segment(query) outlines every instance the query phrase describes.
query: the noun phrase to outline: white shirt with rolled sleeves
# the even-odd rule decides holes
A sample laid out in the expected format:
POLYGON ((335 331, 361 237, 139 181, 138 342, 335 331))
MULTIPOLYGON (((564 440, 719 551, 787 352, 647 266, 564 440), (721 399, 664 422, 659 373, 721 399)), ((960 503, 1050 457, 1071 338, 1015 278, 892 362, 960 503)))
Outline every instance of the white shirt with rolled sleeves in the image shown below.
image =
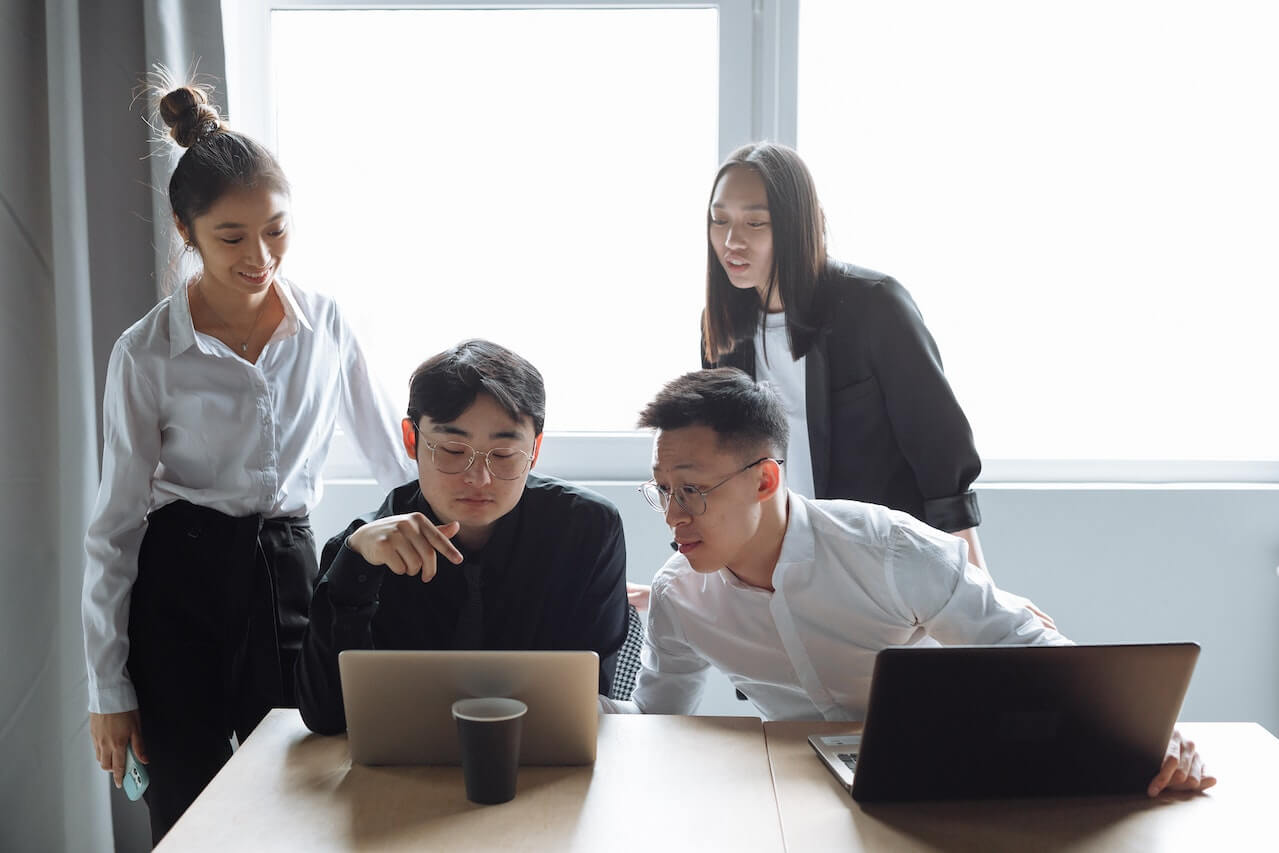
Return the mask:
POLYGON ((178 289, 120 336, 109 359, 103 408, 104 441, 101 484, 86 539, 86 564, 82 601, 91 712, 112 713, 137 708, 136 696, 127 676, 129 596, 138 571, 137 559, 149 512, 180 499, 230 515, 299 516, 309 513, 322 496, 321 472, 336 425, 347 427, 383 488, 391 489, 417 476, 404 451, 398 424, 402 416, 370 373, 366 359, 332 299, 276 279, 285 315, 255 364, 249 364, 218 339, 193 330, 186 286, 178 289))
POLYGON ((655 577, 641 668, 631 703, 600 699, 605 711, 692 714, 700 701, 709 667, 717 667, 770 720, 859 720, 864 717, 875 655, 882 647, 925 644, 1070 644, 1064 636, 1046 627, 1024 606, 1026 600, 997 589, 984 571, 968 564, 965 541, 929 527, 904 513, 853 501, 811 501, 790 491, 788 524, 773 579, 774 593, 744 584, 725 568, 707 575, 694 572, 683 555, 674 555, 655 577))

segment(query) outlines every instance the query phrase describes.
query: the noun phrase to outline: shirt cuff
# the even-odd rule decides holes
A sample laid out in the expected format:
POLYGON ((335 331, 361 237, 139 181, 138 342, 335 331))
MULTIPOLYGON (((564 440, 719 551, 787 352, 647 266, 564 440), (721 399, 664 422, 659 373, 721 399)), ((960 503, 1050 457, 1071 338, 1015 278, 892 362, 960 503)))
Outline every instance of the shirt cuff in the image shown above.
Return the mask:
POLYGON ((328 570, 326 578, 329 589, 330 600, 335 604, 348 607, 359 607, 376 602, 385 573, 384 567, 372 565, 357 553, 343 544, 328 570))
POLYGON ((972 489, 958 495, 924 500, 924 521, 934 528, 951 533, 979 526, 982 521, 976 494, 972 489))
POLYGON ((120 713, 137 709, 138 705, 135 691, 131 684, 126 683, 119 686, 95 688, 91 686, 89 692, 89 712, 103 714, 120 713))
POLYGON ((643 712, 634 701, 626 700, 618 700, 612 699, 603 695, 598 695, 598 709, 601 714, 641 714, 643 712))

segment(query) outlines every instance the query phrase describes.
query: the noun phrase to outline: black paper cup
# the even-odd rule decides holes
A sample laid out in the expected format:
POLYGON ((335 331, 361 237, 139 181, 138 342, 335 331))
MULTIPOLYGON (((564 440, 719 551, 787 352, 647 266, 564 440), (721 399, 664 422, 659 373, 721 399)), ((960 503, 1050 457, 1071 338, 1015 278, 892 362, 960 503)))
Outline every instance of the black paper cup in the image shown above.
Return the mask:
POLYGON ((497 804, 509 801, 515 797, 523 719, 528 709, 524 703, 515 699, 493 697, 457 700, 452 706, 452 715, 456 721, 461 751, 467 799, 479 804, 497 804))

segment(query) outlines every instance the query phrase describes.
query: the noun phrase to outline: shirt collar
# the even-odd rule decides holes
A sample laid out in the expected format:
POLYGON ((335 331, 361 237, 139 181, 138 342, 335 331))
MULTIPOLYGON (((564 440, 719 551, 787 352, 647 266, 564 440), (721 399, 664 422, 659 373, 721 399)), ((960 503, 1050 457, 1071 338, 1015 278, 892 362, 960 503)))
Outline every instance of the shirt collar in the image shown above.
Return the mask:
POLYGON ((286 279, 277 277, 274 285, 281 298, 285 316, 285 321, 281 330, 280 337, 290 336, 302 329, 311 332, 313 328, 309 318, 297 300, 293 291, 293 285, 286 279))
MULTIPOLYGON (((815 549, 811 525, 805 499, 788 489, 788 512, 787 525, 778 559, 772 577, 772 587, 777 590, 786 568, 792 565, 812 562, 815 558, 815 549)), ((743 582, 734 575, 730 569, 723 567, 718 572, 721 579, 728 585, 743 589, 758 589, 743 582)))
POLYGON ((783 566, 802 563, 811 563, 815 558, 815 547, 806 499, 794 492, 788 490, 788 521, 777 565, 779 569, 783 566))
POLYGON ((814 538, 806 499, 794 492, 788 490, 788 517, 787 528, 772 579, 772 585, 775 590, 781 590, 788 572, 795 566, 811 566, 815 559, 815 549, 814 538))
MULTIPOLYGON (((177 288, 170 299, 169 328, 171 346, 169 356, 173 359, 195 345, 207 355, 212 352, 200 344, 194 329, 189 299, 190 285, 186 284, 177 288)), ((293 336, 301 330, 312 331, 312 324, 296 298, 291 283, 277 276, 272 285, 280 297, 285 318, 269 342, 293 336)))
POLYGON ((197 343, 189 303, 189 285, 183 284, 177 288, 170 298, 169 309, 169 335, 171 343, 170 357, 175 358, 197 343))

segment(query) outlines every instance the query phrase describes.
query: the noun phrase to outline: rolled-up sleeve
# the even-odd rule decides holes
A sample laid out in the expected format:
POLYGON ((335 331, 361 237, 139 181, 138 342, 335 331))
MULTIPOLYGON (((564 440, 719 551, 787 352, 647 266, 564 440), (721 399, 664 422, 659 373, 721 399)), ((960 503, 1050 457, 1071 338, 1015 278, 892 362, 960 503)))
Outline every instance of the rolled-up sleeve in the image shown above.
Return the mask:
POLYGON ((864 325, 873 342, 869 349, 890 422, 902 452, 911 467, 924 500, 924 521, 938 529, 951 532, 976 527, 981 521, 976 494, 969 487, 981 472, 981 462, 974 443, 971 427, 945 376, 939 350, 911 296, 893 278, 884 278, 872 295, 873 321, 864 325))

